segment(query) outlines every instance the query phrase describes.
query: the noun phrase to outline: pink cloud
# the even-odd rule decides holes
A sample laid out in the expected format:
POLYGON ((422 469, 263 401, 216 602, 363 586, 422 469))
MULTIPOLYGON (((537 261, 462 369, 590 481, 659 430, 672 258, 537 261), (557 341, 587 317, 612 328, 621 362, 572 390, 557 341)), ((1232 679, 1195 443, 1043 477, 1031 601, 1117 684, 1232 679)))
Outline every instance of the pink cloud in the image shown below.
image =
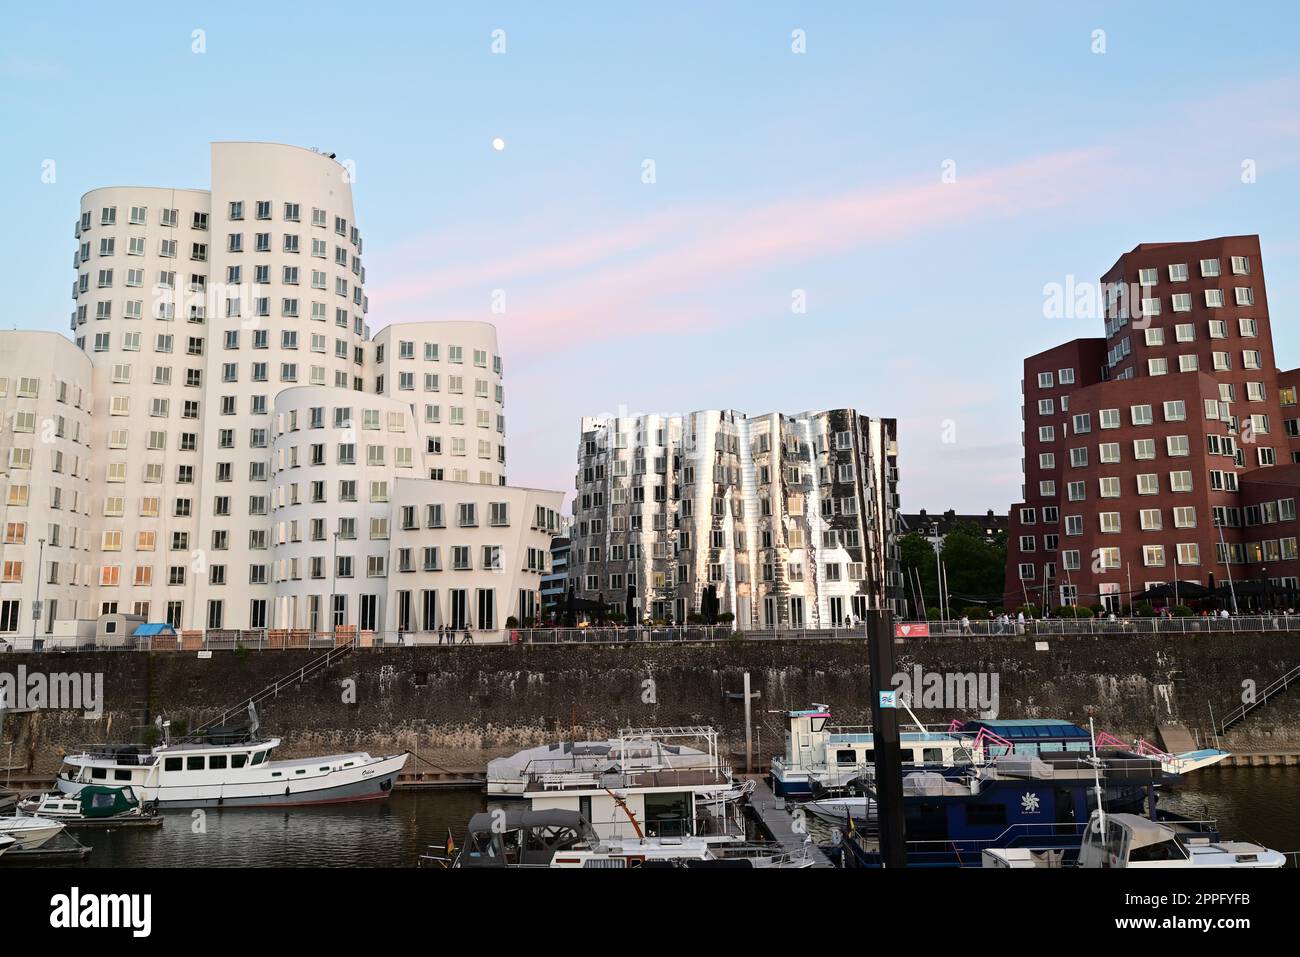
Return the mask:
POLYGON ((959 174, 955 183, 941 183, 937 166, 931 182, 868 187, 826 195, 794 197, 749 210, 715 205, 658 213, 596 233, 573 236, 453 268, 440 269, 371 290, 375 317, 389 322, 430 317, 430 303, 439 296, 480 287, 484 294, 484 310, 453 317, 438 309, 439 318, 498 318, 509 327, 512 346, 532 347, 580 332, 586 340, 631 337, 653 328, 658 333, 692 329, 738 318, 698 304, 699 298, 765 268, 908 237, 985 218, 1006 218, 1069 204, 1098 187, 1110 172, 1111 150, 1098 148, 1053 153, 985 172, 959 174), (505 289, 509 307, 504 317, 485 315, 488 289, 505 289), (697 304, 683 310, 680 301, 693 301, 697 304))

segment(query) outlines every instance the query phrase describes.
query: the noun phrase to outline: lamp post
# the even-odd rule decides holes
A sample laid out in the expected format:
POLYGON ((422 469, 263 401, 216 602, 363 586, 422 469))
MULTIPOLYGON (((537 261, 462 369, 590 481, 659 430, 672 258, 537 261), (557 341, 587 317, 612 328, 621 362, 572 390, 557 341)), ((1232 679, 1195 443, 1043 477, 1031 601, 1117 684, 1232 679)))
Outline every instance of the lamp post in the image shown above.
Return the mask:
POLYGON ((331 636, 333 642, 337 643, 337 623, 335 619, 336 613, 335 609, 337 597, 336 590, 337 566, 337 548, 339 533, 336 529, 333 534, 333 547, 331 577, 331 595, 330 606, 328 610, 331 636))
POLYGON ((1232 577, 1230 558, 1224 537, 1223 530, 1224 524, 1222 515, 1215 516, 1215 523, 1219 532, 1220 544, 1223 554, 1223 558, 1227 575, 1232 603, 1232 611, 1234 615, 1238 614, 1237 600, 1235 593, 1235 588, 1232 577))
POLYGON ((941 621, 946 621, 948 617, 947 611, 946 592, 942 576, 941 561, 941 555, 942 539, 939 534, 939 525, 937 521, 932 523, 933 545, 935 551, 936 565, 936 577, 941 621))
POLYGON ((32 618, 33 622, 32 631, 33 649, 34 649, 41 612, 40 594, 42 581, 43 557, 43 551, 46 539, 40 537, 39 542, 38 564, 36 570, 36 590, 35 599, 32 610, 32 618))

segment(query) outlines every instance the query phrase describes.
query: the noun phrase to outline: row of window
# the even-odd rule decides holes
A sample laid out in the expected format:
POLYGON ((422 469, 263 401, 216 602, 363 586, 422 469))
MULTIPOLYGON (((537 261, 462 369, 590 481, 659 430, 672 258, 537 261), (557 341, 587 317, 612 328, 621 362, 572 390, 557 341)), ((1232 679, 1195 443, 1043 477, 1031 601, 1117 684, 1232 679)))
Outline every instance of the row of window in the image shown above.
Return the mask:
MULTIPOLYGON (((349 228, 346 218, 334 216, 334 232, 340 236, 346 236, 360 251, 361 239, 356 226, 349 228)), ((131 205, 126 223, 130 225, 148 225, 148 207, 141 205, 131 205)), ((162 207, 159 211, 159 225, 174 229, 179 223, 179 209, 162 207)), ((300 203, 284 202, 282 206, 282 219, 286 222, 302 222, 300 203)), ((255 218, 260 221, 272 220, 273 202, 260 199, 253 204, 255 218)), ((100 209, 99 226, 115 226, 118 221, 118 210, 116 206, 107 206, 100 209)), ((231 201, 228 206, 228 221, 241 221, 245 219, 245 201, 231 201)), ((320 228, 327 228, 329 219, 326 209, 311 208, 311 225, 320 228)), ((93 210, 84 210, 81 215, 74 232, 77 237, 92 227, 93 210)), ((205 232, 209 226, 208 212, 197 211, 192 213, 191 228, 205 232)))
MULTIPOLYGON (((1222 274, 1220 261, 1217 257, 1199 260, 1200 277, 1205 278, 1217 278, 1222 274)), ((1184 282, 1189 280, 1188 263, 1169 264, 1167 268, 1168 282, 1184 282)), ((1138 270, 1139 286, 1153 286, 1159 283, 1159 267, 1145 267, 1138 270)), ((1231 275, 1250 275, 1249 256, 1232 256, 1230 260, 1231 275)))

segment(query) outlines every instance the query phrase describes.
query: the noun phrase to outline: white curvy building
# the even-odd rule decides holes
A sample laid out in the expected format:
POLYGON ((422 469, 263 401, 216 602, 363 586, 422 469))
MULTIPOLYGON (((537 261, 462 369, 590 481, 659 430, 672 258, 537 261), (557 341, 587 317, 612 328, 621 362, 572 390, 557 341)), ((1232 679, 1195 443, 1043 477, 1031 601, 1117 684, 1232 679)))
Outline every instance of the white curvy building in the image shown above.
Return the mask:
POLYGON ((4 560, 0 594, 0 639, 81 635, 101 614, 128 613, 184 629, 232 631, 348 627, 387 633, 432 632, 446 626, 499 633, 509 618, 533 618, 562 493, 506 487, 503 372, 493 325, 470 321, 392 325, 370 337, 361 234, 355 224, 348 167, 316 151, 275 144, 217 143, 212 145, 211 191, 116 186, 86 193, 76 227, 73 344, 52 333, 0 332, 0 402, 3 406, 4 560))
POLYGON ((898 492, 896 420, 864 417, 850 408, 793 415, 748 416, 730 409, 669 416, 591 417, 582 419, 569 569, 576 597, 633 609, 638 616, 681 623, 702 612, 706 588, 740 629, 829 628, 863 620, 869 610, 899 610, 902 593, 897 540, 898 492))

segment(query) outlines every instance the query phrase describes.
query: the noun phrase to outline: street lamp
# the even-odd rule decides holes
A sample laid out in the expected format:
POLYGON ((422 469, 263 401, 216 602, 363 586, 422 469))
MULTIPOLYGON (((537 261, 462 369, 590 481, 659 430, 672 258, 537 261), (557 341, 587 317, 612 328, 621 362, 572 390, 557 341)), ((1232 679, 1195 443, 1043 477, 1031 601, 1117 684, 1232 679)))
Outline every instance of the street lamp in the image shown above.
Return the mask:
POLYGON ((32 610, 32 618, 33 622, 32 631, 33 649, 34 649, 41 612, 40 592, 42 583, 43 553, 46 538, 39 538, 39 545, 38 564, 36 570, 36 591, 34 604, 32 610))
POLYGON ((941 554, 942 538, 939 533, 939 523, 935 520, 932 524, 933 544, 936 560, 936 576, 941 619, 946 621, 948 617, 944 582, 942 577, 941 554))
POLYGON ((1219 532, 1220 543, 1232 601, 1232 611, 1234 615, 1238 615, 1238 609, 1234 583, 1232 578, 1230 557, 1223 534, 1224 522, 1222 515, 1215 515, 1215 524, 1219 532))
POLYGON ((331 596, 330 606, 328 610, 331 636, 333 642, 337 642, 336 606, 337 598, 336 588, 337 570, 337 546, 340 532, 336 529, 333 533, 333 548, 331 578, 331 596))

